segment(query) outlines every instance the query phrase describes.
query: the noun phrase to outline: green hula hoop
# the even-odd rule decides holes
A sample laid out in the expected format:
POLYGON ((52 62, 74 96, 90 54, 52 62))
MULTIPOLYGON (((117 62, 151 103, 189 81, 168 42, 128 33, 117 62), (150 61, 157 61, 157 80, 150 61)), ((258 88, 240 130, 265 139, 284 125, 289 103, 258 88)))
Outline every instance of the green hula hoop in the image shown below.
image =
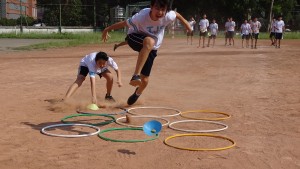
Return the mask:
POLYGON ((235 146, 236 145, 235 141, 227 137, 222 136, 218 135, 208 134, 198 134, 192 133, 190 134, 179 134, 171 136, 165 139, 164 142, 167 145, 171 147, 183 150, 198 151, 217 151, 229 149, 235 146), (212 148, 197 148, 181 147, 173 145, 169 143, 168 144, 168 140, 175 138, 182 137, 187 137, 189 136, 196 136, 213 137, 218 138, 230 141, 232 144, 228 146, 224 147, 212 148))
POLYGON ((113 119, 108 121, 97 123, 93 123, 95 124, 89 123, 85 123, 87 124, 94 125, 92 126, 104 125, 109 124, 113 122, 115 122, 115 117, 111 116, 112 115, 102 114, 74 114, 67 116, 62 119, 61 120, 62 123, 66 123, 69 124, 73 122, 67 122, 66 120, 74 117, 85 116, 101 116, 110 118, 113 119))
POLYGON ((121 130, 136 130, 143 131, 143 129, 141 128, 134 128, 128 127, 130 128, 111 128, 103 130, 100 132, 99 132, 98 136, 102 139, 108 141, 117 142, 132 143, 141 142, 145 142, 154 140, 158 138, 158 135, 157 135, 153 137, 141 140, 121 140, 113 139, 105 137, 102 135, 100 135, 106 132, 121 130))

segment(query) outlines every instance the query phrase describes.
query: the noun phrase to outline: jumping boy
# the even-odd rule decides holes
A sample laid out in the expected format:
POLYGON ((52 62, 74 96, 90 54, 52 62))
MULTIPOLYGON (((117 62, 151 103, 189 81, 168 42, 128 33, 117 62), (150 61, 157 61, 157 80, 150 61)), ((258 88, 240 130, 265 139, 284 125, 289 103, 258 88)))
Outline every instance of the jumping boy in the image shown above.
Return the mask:
POLYGON ((74 83, 70 86, 65 96, 65 100, 73 95, 77 89, 81 86, 87 75, 88 73, 90 77, 91 87, 92 99, 92 103, 97 104, 96 90, 95 85, 95 77, 97 74, 100 78, 103 77, 106 79, 106 86, 107 92, 105 96, 105 100, 111 101, 115 101, 111 94, 113 83, 113 76, 111 72, 109 71, 108 67, 110 67, 114 69, 117 75, 117 82, 119 87, 123 86, 122 85, 121 78, 121 73, 115 61, 104 52, 94 52, 89 54, 82 58, 79 65, 77 78, 74 83))
POLYGON ((129 46, 135 51, 139 52, 135 70, 129 84, 137 87, 134 93, 128 98, 127 102, 128 106, 134 104, 142 93, 148 84, 151 70, 154 60, 157 55, 157 50, 160 46, 163 40, 165 27, 177 19, 179 19, 190 33, 192 31, 188 21, 183 18, 180 14, 174 11, 170 10, 169 0, 151 0, 150 8, 146 8, 142 10, 137 14, 130 18, 125 21, 118 22, 104 29, 102 35, 102 39, 105 43, 108 39, 108 33, 109 31, 123 28, 127 26, 133 31, 129 33, 126 38, 129 46))

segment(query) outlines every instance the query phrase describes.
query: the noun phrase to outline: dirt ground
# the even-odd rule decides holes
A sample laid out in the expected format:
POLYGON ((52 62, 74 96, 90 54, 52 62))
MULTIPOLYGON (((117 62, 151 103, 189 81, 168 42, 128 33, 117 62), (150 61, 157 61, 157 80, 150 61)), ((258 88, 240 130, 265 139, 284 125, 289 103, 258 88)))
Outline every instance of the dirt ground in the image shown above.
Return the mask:
MULTIPOLYGON (((75 79, 79 62, 84 55, 94 51, 103 50, 113 57, 122 71, 123 82, 124 86, 119 88, 115 83, 112 94, 118 102, 113 104, 104 102, 105 88, 105 79, 97 80, 97 91, 98 101, 107 107, 99 110, 103 113, 119 112, 118 106, 126 107, 127 98, 133 93, 134 88, 128 84, 134 69, 137 54, 127 47, 121 47, 114 52, 112 44, 83 46, 69 48, 32 51, 0 51, 0 110, 1 114, 0 161, 0 168, 7 169, 59 169, 80 168, 84 169, 107 168, 123 169, 128 168, 135 169, 139 168, 150 169, 154 168, 181 169, 197 168, 202 169, 213 169, 217 168, 228 169, 300 169, 300 163, 300 62, 300 40, 283 40, 281 49, 274 49, 267 40, 259 40, 259 49, 242 49, 240 40, 236 40, 236 46, 224 47, 224 39, 218 39, 215 48, 197 48, 195 38, 194 45, 187 45, 185 38, 166 39, 158 53, 151 76, 149 85, 136 104, 131 107, 148 106, 158 106, 174 108, 184 111, 210 109, 231 114, 231 118, 222 122, 228 125, 228 129, 214 134, 228 137, 236 141, 236 146, 228 150, 216 151, 194 151, 180 150, 167 146, 163 143, 164 139, 175 134, 184 133, 164 127, 158 139, 153 141, 137 143, 121 143, 105 141, 96 136, 73 138, 52 137, 39 133, 42 128, 52 124, 61 123, 59 119, 72 114, 76 114, 76 107, 87 105, 90 101, 90 86, 88 79, 70 100, 62 103, 56 101, 62 98, 71 84, 75 79)), ((182 147, 211 148, 231 145, 229 141, 215 138, 195 137, 173 139, 171 143, 182 147)), ((126 139, 141 139, 146 137, 142 131, 118 131, 109 133, 105 136, 126 139)), ((88 130, 83 127, 48 131, 69 134, 84 133, 88 130)), ((186 128, 201 129, 202 125, 185 123, 176 126, 186 128)), ((140 113, 161 115, 163 110, 152 109, 153 112, 140 111, 140 113)), ((166 118, 172 122, 186 119, 179 116, 166 118)), ((122 126, 114 123, 99 127, 103 129, 122 126)), ((136 123, 144 124, 136 119, 136 123)), ((90 120, 86 116, 84 121, 90 120)))

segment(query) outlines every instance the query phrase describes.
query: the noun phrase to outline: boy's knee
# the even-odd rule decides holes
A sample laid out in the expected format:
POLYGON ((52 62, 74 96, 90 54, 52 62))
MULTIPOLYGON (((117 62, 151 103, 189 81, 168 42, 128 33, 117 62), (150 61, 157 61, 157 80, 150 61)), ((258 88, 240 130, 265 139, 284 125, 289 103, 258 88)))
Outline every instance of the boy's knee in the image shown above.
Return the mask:
POLYGON ((143 48, 147 48, 148 50, 152 50, 155 44, 155 40, 154 39, 150 37, 146 37, 143 41, 143 48))

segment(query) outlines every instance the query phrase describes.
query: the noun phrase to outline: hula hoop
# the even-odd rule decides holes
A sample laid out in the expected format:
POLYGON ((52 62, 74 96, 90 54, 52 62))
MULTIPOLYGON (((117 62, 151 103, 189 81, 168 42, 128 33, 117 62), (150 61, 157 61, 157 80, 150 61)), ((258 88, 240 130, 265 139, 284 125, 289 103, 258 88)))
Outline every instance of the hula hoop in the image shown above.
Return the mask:
MULTIPOLYGON (((168 120, 164 118, 153 116, 132 116, 130 117, 137 118, 151 118, 164 120, 166 123, 162 124, 162 126, 165 126, 169 124, 170 123, 169 120, 168 120)), ((128 127, 143 128, 143 126, 139 126, 127 124, 126 123, 118 122, 122 119, 125 119, 126 117, 127 116, 123 117, 117 118, 115 122, 120 125, 126 126, 128 127)))
POLYGON ((155 115, 151 115, 151 116, 162 117, 171 117, 179 115, 181 112, 180 110, 172 108, 164 107, 136 107, 128 109, 127 108, 127 113, 134 115, 137 115, 142 116, 142 114, 138 114, 130 112, 131 110, 140 109, 162 109, 173 110, 177 112, 178 113, 167 115, 163 115, 159 116, 155 115))
POLYGON ((198 120, 184 120, 180 121, 176 121, 169 124, 169 128, 180 131, 187 132, 205 133, 213 132, 217 132, 222 131, 228 128, 228 125, 224 124, 224 123, 212 121, 198 120), (179 123, 184 123, 187 122, 197 122, 208 123, 220 125, 224 126, 224 127, 219 129, 203 130, 189 130, 173 127, 172 125, 179 123))
POLYGON ((69 123, 73 123, 71 122, 64 121, 70 118, 81 116, 101 116, 110 118, 113 119, 108 121, 92 124, 93 123, 88 123, 89 125, 93 125, 95 126, 100 125, 104 125, 109 124, 115 121, 115 118, 113 116, 105 114, 75 114, 67 116, 62 119, 61 118, 61 122, 69 124, 69 123))
POLYGON ((52 125, 42 128, 41 132, 46 135, 58 137, 62 137, 73 138, 83 137, 95 135, 99 133, 100 132, 100 128, 98 128, 98 127, 86 124, 54 124, 56 125, 52 125), (81 126, 88 127, 98 130, 95 132, 87 134, 73 135, 69 135, 57 134, 49 133, 45 130, 47 129, 56 127, 60 127, 63 126, 81 126))
POLYGON ((158 138, 158 135, 156 135, 153 137, 147 139, 141 140, 120 140, 108 138, 101 135, 102 134, 106 132, 121 130, 136 130, 143 131, 143 129, 141 128, 108 128, 110 129, 101 130, 103 131, 99 132, 98 136, 102 139, 108 141, 117 142, 132 143, 141 142, 145 142, 154 140, 158 138))
MULTIPOLYGON (((114 113, 104 113, 102 114, 109 115, 122 115, 126 113, 128 111, 124 110, 123 111, 114 113)), ((103 113, 86 112, 80 111, 78 108, 76 111, 78 114, 93 114, 98 115, 103 113)))
POLYGON ((191 110, 193 111, 189 111, 181 112, 180 115, 185 118, 196 120, 202 120, 217 121, 223 120, 227 119, 231 117, 232 116, 226 113, 222 112, 221 112, 210 110, 191 110), (186 113, 205 113, 220 114, 225 116, 226 117, 212 118, 196 118, 187 116, 184 114, 188 114, 186 113))
POLYGON ((167 145, 171 147, 183 150, 198 151, 217 151, 229 149, 235 146, 236 144, 232 139, 222 136, 210 134, 176 134, 178 135, 171 136, 165 139, 164 142, 167 145), (232 144, 232 145, 224 147, 216 148, 188 148, 176 146, 169 144, 167 141, 173 138, 179 137, 183 137, 185 136, 201 136, 212 137, 219 138, 230 141, 232 144))

